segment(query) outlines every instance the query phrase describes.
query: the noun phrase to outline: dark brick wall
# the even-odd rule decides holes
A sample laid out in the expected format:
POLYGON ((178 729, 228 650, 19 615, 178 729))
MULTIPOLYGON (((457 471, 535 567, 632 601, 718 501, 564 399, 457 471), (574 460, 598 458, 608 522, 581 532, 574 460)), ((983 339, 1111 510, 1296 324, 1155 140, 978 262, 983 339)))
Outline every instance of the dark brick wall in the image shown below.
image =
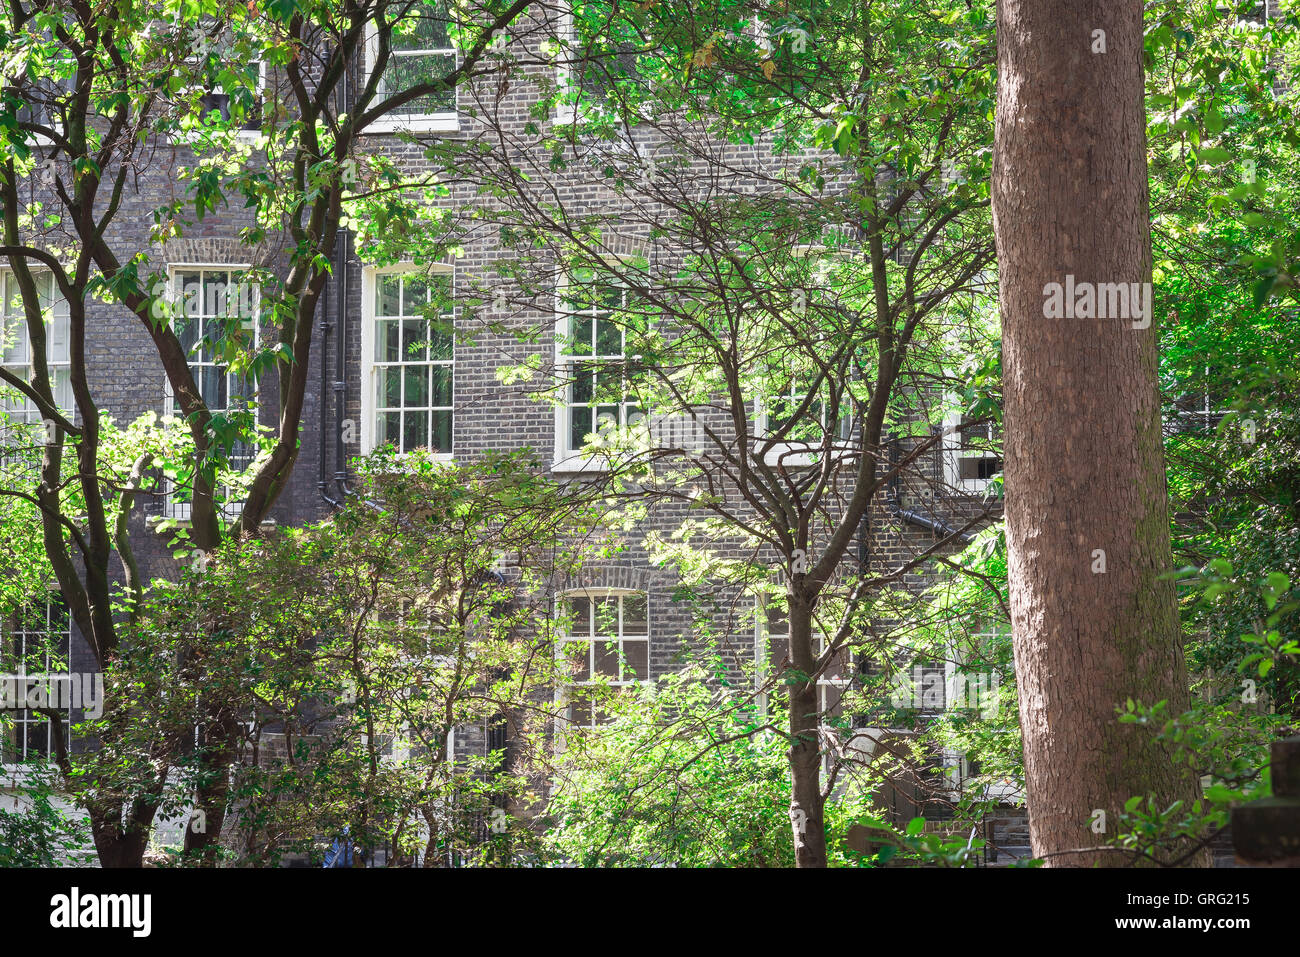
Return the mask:
MULTIPOLYGON (((361 453, 362 389, 361 323, 365 268, 350 242, 344 262, 339 263, 317 319, 328 327, 328 353, 318 328, 312 351, 298 463, 290 484, 272 512, 276 522, 295 524, 319 519, 330 511, 321 491, 338 498, 341 490, 334 482, 338 424, 334 410, 334 365, 340 345, 345 351, 345 415, 359 439, 343 448, 348 459, 361 453), (321 429, 322 402, 326 404, 324 434, 321 429), (322 384, 321 361, 328 363, 322 384)), ((479 330, 472 343, 458 343, 456 355, 454 457, 466 460, 487 450, 533 448, 545 462, 554 457, 555 415, 552 405, 534 399, 528 385, 502 386, 497 370, 535 355, 551 356, 552 342, 522 343, 509 336, 479 330)), ((148 230, 159 199, 186 189, 179 176, 194 163, 187 148, 159 143, 152 166, 130 185, 108 239, 125 254, 147 249, 151 263, 259 263, 284 271, 283 237, 272 236, 254 251, 238 243, 239 231, 251 222, 235 202, 206 217, 201 224, 160 248, 151 245, 148 230)), ((93 390, 104 408, 122 424, 147 411, 163 411, 165 377, 141 321, 118 306, 94 304, 89 346, 93 390)), ((646 532, 673 528, 685 514, 679 507, 654 509, 645 526, 630 535, 617 563, 645 577, 652 628, 650 678, 677 668, 692 627, 690 609, 672 601, 673 575, 650 566, 645 547, 646 532)), ((934 540, 934 532, 897 520, 883 494, 873 506, 871 554, 874 568, 888 569, 913 556, 934 540)), ((154 503, 135 519, 139 557, 147 576, 173 577, 178 570, 159 536, 146 531, 146 517, 159 511, 154 503)), ((559 188, 565 200, 593 208, 617 208, 618 196, 603 182, 575 174, 559 188)), ((491 233, 478 232, 454 265, 458 278, 489 275, 498 252, 491 233)), ((411 169, 429 166, 421 148, 392 135, 367 136, 364 149, 392 156, 411 169)), ((518 81, 504 98, 492 98, 492 109, 507 121, 523 125, 536 98, 533 85, 518 81)), ((509 323, 526 328, 554 320, 545 301, 522 308, 512 302, 509 323)), ((765 143, 719 148, 736 165, 758 167, 765 163, 765 143)), ((752 655, 752 624, 727 623, 724 603, 722 631, 735 635, 734 652, 738 660, 752 655)), ((263 382, 261 422, 275 425, 275 382, 263 382)), ((465 729, 457 746, 479 750, 483 747, 483 729, 465 729)), ((446 136, 465 138, 482 131, 481 123, 463 113, 460 131, 446 136)), ((447 202, 456 205, 474 201, 468 187, 456 186, 447 202)), ((927 581, 921 568, 904 578, 907 588, 918 591, 927 581)), ((942 472, 937 455, 931 455, 921 466, 937 476, 942 472)), ((968 510, 978 505, 960 501, 933 508, 968 510)), ((634 234, 623 238, 628 250, 645 248, 634 234)), ((478 94, 462 93, 462 107, 478 94)), ((856 545, 848 554, 856 562, 856 545)))

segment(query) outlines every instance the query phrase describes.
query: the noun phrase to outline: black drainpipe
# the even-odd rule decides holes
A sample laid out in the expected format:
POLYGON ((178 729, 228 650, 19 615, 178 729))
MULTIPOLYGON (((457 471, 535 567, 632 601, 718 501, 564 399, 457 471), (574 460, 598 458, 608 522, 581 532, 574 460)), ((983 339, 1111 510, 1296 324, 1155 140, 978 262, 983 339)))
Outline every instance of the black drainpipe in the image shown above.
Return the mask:
MULTIPOLYGON (((346 227, 341 226, 336 230, 334 257, 335 278, 338 288, 335 296, 338 332, 335 338, 335 375, 332 389, 335 399, 334 439, 335 443, 335 472, 332 480, 339 492, 337 499, 328 493, 329 483, 326 477, 328 459, 326 445, 328 394, 331 388, 328 363, 331 326, 328 319, 329 283, 326 287, 325 313, 321 322, 322 340, 321 363, 321 446, 318 488, 323 499, 333 508, 341 508, 346 500, 356 494, 347 481, 346 451, 343 439, 343 427, 346 414, 346 356, 349 312, 348 293, 348 257, 350 234, 346 227)), ((347 63, 344 70, 341 99, 345 109, 337 112, 351 112, 352 98, 352 63, 347 63)), ((366 499, 365 505, 382 512, 382 506, 366 499)))
POLYGON ((320 352, 321 376, 319 395, 320 413, 319 442, 320 442, 318 488, 320 495, 331 508, 340 508, 342 503, 328 494, 328 482, 326 476, 327 462, 328 386, 328 366, 331 325, 329 317, 330 290, 333 283, 327 283, 324 290, 324 301, 319 328, 321 335, 321 348, 320 352))
POLYGON ((337 236, 339 279, 338 332, 335 355, 335 380, 333 386, 335 398, 335 468, 334 481, 344 498, 354 494, 347 481, 346 462, 346 451, 343 439, 343 424, 346 414, 346 351, 348 340, 348 318, 349 314, 348 283, 349 264, 348 260, 349 238, 347 227, 339 228, 337 236))
MULTIPOLYGON (((966 544, 973 540, 973 536, 957 529, 925 511, 901 508, 898 499, 899 474, 895 473, 889 483, 887 498, 888 508, 893 517, 942 535, 946 537, 955 537, 966 544)), ((889 435, 889 455, 891 472, 895 469, 899 459, 900 444, 896 432, 889 435)))
MULTIPOLYGON (((343 230, 339 228, 336 232, 334 243, 334 283, 327 283, 324 294, 325 298, 324 309, 319 328, 322 336, 320 396, 320 451, 318 489, 325 502, 332 508, 341 508, 344 495, 336 499, 329 494, 329 483, 326 477, 328 456, 327 443, 329 376, 329 351, 331 327, 329 316, 330 287, 336 283, 343 284, 335 297, 338 324, 340 329, 336 344, 336 368, 341 367, 347 341, 346 316, 347 312, 346 281, 346 245, 341 245, 340 240, 343 230)), ((336 410, 334 435, 336 450, 336 464, 343 456, 342 435, 343 406, 337 399, 343 376, 339 371, 333 388, 336 396, 336 410)), ((350 64, 345 64, 342 81, 341 109, 336 114, 348 109, 350 98, 348 83, 351 75, 350 64)), ((338 464, 333 481, 338 482, 338 464)))
MULTIPOLYGON (((335 340, 334 351, 334 484, 338 486, 341 500, 353 495, 351 486, 347 484, 347 451, 343 449, 343 420, 347 415, 347 318, 348 314, 347 283, 348 262, 347 257, 349 235, 346 226, 340 226, 334 236, 335 248, 335 260, 338 270, 338 336, 335 340)), ((352 111, 352 64, 344 64, 342 77, 343 93, 343 109, 350 115, 352 111)), ((325 374, 322 368, 321 377, 325 374)))

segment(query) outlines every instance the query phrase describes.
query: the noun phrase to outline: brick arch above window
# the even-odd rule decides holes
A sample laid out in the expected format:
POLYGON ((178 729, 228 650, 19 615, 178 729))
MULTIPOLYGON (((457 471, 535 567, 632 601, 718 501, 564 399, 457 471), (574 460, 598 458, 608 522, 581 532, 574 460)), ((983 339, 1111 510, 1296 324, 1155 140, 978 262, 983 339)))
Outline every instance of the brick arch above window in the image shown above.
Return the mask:
POLYGON ((645 238, 631 235, 613 234, 606 239, 604 245, 609 254, 624 259, 629 259, 648 256, 650 252, 650 246, 645 238))
POLYGON ((651 589, 650 572, 642 567, 608 565, 604 566, 592 565, 582 568, 553 583, 555 592, 562 594, 580 593, 589 591, 610 594, 626 592, 646 592, 651 589))
POLYGON ((199 238, 175 238, 153 247, 153 259, 163 263, 241 263, 260 268, 270 265, 274 257, 274 251, 266 244, 248 245, 233 237, 203 237, 199 238))

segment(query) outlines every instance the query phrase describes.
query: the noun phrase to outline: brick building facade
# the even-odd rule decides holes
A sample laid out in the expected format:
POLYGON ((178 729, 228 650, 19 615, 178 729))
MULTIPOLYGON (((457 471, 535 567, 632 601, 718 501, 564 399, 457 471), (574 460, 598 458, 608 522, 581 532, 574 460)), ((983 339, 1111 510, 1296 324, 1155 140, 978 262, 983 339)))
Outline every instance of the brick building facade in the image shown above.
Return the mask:
MULTIPOLYGON (((552 368, 557 356, 554 339, 523 340, 509 332, 478 328, 472 340, 427 347, 419 356, 385 350, 386 336, 419 310, 425 282, 448 281, 455 289, 482 281, 504 253, 487 230, 480 230, 458 256, 429 268, 368 264, 350 232, 339 232, 329 287, 318 311, 298 463, 271 516, 276 523, 294 525, 323 519, 347 495, 351 460, 390 440, 402 448, 423 446, 463 461, 489 450, 532 449, 559 479, 585 480, 570 443, 574 402, 561 409, 537 396, 535 385, 506 386, 497 372, 536 359, 542 369, 552 368), (412 392, 386 391, 391 374, 400 367, 401 382, 418 381, 412 392)), ((945 537, 959 548, 968 521, 976 528, 994 515, 982 493, 1000 466, 993 454, 962 450, 959 431, 953 431, 871 506, 869 542, 856 542, 849 554, 882 570, 898 567, 945 537)), ((152 266, 165 267, 178 283, 234 280, 239 269, 257 266, 283 272, 287 262, 281 236, 253 248, 240 242, 240 231, 252 223, 231 203, 161 246, 150 244, 149 227, 160 197, 185 190, 182 178, 196 163, 185 142, 157 143, 153 163, 127 190, 110 239, 117 248, 149 250, 152 266)), ((673 599, 675 577, 651 562, 644 539, 650 531, 670 532, 686 515, 682 506, 659 506, 627 540, 616 563, 593 563, 570 588, 571 595, 621 601, 622 647, 641 678, 653 679, 680 667, 693 632, 692 610, 673 599)), ((136 316, 120 306, 90 303, 89 385, 102 407, 119 423, 170 410, 165 374, 149 335, 136 316)), ((539 96, 537 85, 517 82, 506 95, 462 89, 459 103, 420 104, 431 112, 402 118, 366 135, 364 149, 392 158, 409 170, 429 165, 424 148, 406 137, 470 140, 486 131, 482 104, 491 101, 491 122, 526 126, 539 96)), ((179 571, 164 535, 151 531, 163 517, 184 518, 174 502, 156 498, 134 515, 138 557, 147 577, 174 577, 179 571)), ((585 177, 559 178, 555 181, 559 199, 578 208, 618 208, 619 192, 585 177)), ((85 642, 54 604, 40 623, 11 625, 11 641, 29 627, 68 631, 70 671, 79 672, 92 660, 85 642)), ((510 301, 503 315, 517 330, 555 325, 554 300, 510 301)), ((488 727, 466 727, 456 733, 456 752, 482 754, 490 747, 488 727)), ((739 627, 735 653, 741 657, 765 655, 753 621, 739 627)), ((276 422, 274 377, 260 384, 260 421, 276 422)), ((735 147, 735 165, 761 167, 765 143, 735 147)), ((469 184, 452 184, 446 204, 459 208, 479 201, 469 184)), ((39 732, 8 742, 21 758, 40 755, 39 732)), ((219 364, 209 362, 213 406, 222 388, 234 389, 219 364)), ((610 242, 632 252, 646 251, 645 237, 635 230, 610 242)), ((917 594, 931 581, 921 566, 902 577, 904 587, 917 594)), ((434 36, 420 55, 434 61, 449 54, 434 36)), ((640 148, 654 151, 653 135, 643 132, 640 148)), ((5 364, 21 365, 11 350, 5 364)))

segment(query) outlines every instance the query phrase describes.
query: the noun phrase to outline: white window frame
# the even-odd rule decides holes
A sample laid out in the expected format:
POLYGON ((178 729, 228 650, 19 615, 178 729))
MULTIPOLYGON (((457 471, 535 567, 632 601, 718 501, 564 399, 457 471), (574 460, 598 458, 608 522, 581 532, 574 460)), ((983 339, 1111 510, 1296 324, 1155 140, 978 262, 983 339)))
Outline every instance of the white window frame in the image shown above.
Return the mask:
MULTIPOLYGON (((265 119, 265 99, 263 99, 263 117, 257 128, 241 128, 233 133, 237 142, 253 144, 259 141, 263 134, 261 126, 265 119)), ((267 87, 267 63, 263 60, 257 60, 258 76, 255 88, 255 94, 264 97, 267 87)), ((205 91, 210 94, 219 92, 217 91, 205 91)))
MULTIPOLYGON (((38 282, 49 281, 48 296, 42 306, 47 332, 47 366, 51 376, 51 387, 56 405, 65 413, 71 414, 75 405, 71 388, 70 329, 70 311, 66 299, 59 293, 52 273, 47 270, 33 270, 33 278, 38 282)), ((10 311, 12 296, 21 296, 11 268, 0 269, 0 366, 25 377, 30 384, 35 370, 31 363, 31 344, 25 313, 20 300, 17 309, 10 311), (21 355, 10 361, 6 359, 8 352, 20 347, 21 355), (12 340, 10 330, 17 333, 12 340)), ((28 398, 0 382, 0 389, 14 393, 14 397, 0 400, 0 406, 16 424, 29 425, 41 422, 43 417, 28 398)))
MULTIPOLYGON (((376 736, 380 742, 380 758, 387 765, 403 764, 410 760, 413 744, 410 723, 406 721, 394 731, 381 731, 376 736)), ((379 627, 390 621, 399 625, 404 623, 412 609, 412 604, 404 600, 400 612, 396 612, 394 617, 386 618, 386 610, 378 606, 371 609, 368 619, 372 627, 379 627)), ((456 662, 450 655, 431 655, 427 658, 436 668, 454 668, 456 662)), ((447 764, 454 763, 455 727, 448 731, 447 746, 447 764)), ((400 657, 406 664, 418 664, 421 656, 401 653, 400 657)), ((360 738, 363 749, 369 746, 369 735, 363 731, 360 738)), ((436 633, 433 624, 426 618, 431 634, 436 633)), ((474 658, 474 651, 470 649, 467 656, 474 658)))
MULTIPOLYGON (((377 370, 392 364, 375 360, 376 341, 375 328, 377 320, 375 299, 381 276, 410 274, 448 277, 454 300, 456 280, 454 264, 439 263, 424 266, 407 262, 383 267, 366 266, 362 272, 361 391, 361 451, 364 456, 377 448, 378 389, 380 384, 377 370)), ((456 412, 457 357, 454 335, 452 341, 452 358, 448 360, 426 360, 423 364, 430 366, 439 365, 446 366, 452 370, 451 440, 452 452, 430 452, 430 457, 437 461, 453 461, 457 437, 456 412)), ((430 405, 427 411, 443 408, 430 405)), ((432 381, 430 380, 430 402, 432 402, 432 381)), ((454 306, 451 319, 455 321, 454 306)))
MULTIPOLYGON (((558 89, 563 90, 573 85, 574 81, 572 62, 578 53, 578 43, 572 9, 572 0, 563 0, 558 11, 557 32, 558 48, 556 52, 555 77, 558 89)), ((570 125, 579 121, 585 111, 592 108, 591 101, 586 97, 579 78, 578 85, 579 95, 577 104, 556 104, 552 121, 554 125, 570 125)), ((651 106, 644 102, 637 111, 641 119, 647 120, 651 119, 651 106)))
MULTIPOLYGON (((192 146, 201 142, 204 134, 198 131, 177 130, 169 137, 174 143, 192 146)), ((263 97, 263 107, 265 107, 264 95, 267 89, 268 67, 267 60, 257 60, 258 74, 254 89, 255 94, 263 97)), ((253 145, 259 141, 263 133, 260 122, 257 129, 240 129, 234 132, 234 138, 237 143, 253 145)), ((182 95, 198 90, 202 95, 219 94, 220 91, 192 86, 186 86, 181 91, 182 95)), ((193 54, 184 61, 191 65, 197 65, 193 54)), ((262 122, 265 122, 265 108, 264 110, 262 122)))
MULTIPOLYGON (((369 133, 418 132, 455 132, 459 130, 459 88, 452 90, 455 105, 452 111, 428 114, 389 115, 376 119, 368 125, 365 132, 369 133)), ((378 31, 371 20, 367 25, 364 59, 364 72, 367 80, 371 74, 378 55, 378 31)), ((460 65, 460 52, 454 45, 445 48, 399 51, 390 48, 389 57, 391 62, 397 56, 454 55, 456 66, 460 65)), ((376 94, 376 102, 382 102, 390 93, 385 91, 384 81, 382 78, 376 94)), ((449 3, 447 15, 452 16, 454 12, 449 3)))
MULTIPOLYGON (((578 363, 627 362, 627 328, 619 325, 623 351, 617 356, 596 354, 594 350, 600 316, 598 312, 592 313, 592 352, 590 356, 573 355, 564 351, 571 338, 571 319, 580 313, 571 313, 566 305, 566 291, 572 283, 566 279, 557 285, 555 296, 554 357, 556 372, 562 382, 562 394, 554 412, 554 443, 551 471, 565 473, 602 472, 610 470, 611 461, 603 456, 583 454, 583 448, 573 448, 570 444, 572 429, 572 409, 576 406, 569 399, 574 383, 571 368, 578 363)), ((620 428, 634 424, 629 408, 636 409, 636 402, 619 401, 620 428)), ((622 308, 626 308, 627 288, 617 282, 595 283, 601 290, 617 288, 622 291, 622 308)), ((592 427, 596 426, 595 414, 592 427)))
MULTIPOLYGON (((961 477, 961 459, 997 460, 1000 456, 990 453, 975 455, 963 455, 961 447, 962 440, 960 427, 963 417, 960 410, 946 415, 943 426, 942 452, 946 485, 954 490, 967 493, 984 493, 994 478, 980 479, 982 478, 966 479, 961 477)), ((991 429, 994 423, 989 422, 985 426, 991 429)), ((953 396, 949 399, 955 402, 957 397, 953 396)))
MULTIPOLYGON (((818 458, 822 453, 822 444, 808 441, 769 443, 767 438, 769 431, 769 412, 763 397, 755 399, 755 413, 752 421, 755 433, 754 446, 755 453, 762 452, 764 464, 775 467, 798 468, 819 465, 818 458)), ((851 412, 842 416, 830 445, 829 454, 836 459, 846 456, 854 451, 852 436, 855 424, 851 412)), ((807 394, 793 392, 780 394, 777 398, 799 400, 807 394)), ((819 399, 822 408, 821 425, 825 432, 828 403, 819 399)))
MULTIPOLYGON (((3 767, 16 770, 31 763, 52 761, 55 757, 52 723, 44 716, 36 716, 28 709, 7 711, 6 739, 0 747, 7 755, 16 753, 18 761, 6 761, 3 767), (46 727, 45 753, 31 757, 28 753, 26 729, 43 723, 46 727)), ((45 628, 37 633, 25 628, 16 631, 12 628, 14 617, 23 622, 22 610, 0 622, 0 646, 4 647, 0 657, 7 665, 13 656, 10 643, 17 635, 53 635, 51 628, 51 611, 56 602, 63 607, 66 618, 64 629, 57 635, 67 641, 67 666, 59 670, 51 669, 48 651, 45 656, 45 666, 41 674, 71 674, 72 640, 72 618, 70 610, 55 590, 44 602, 34 603, 29 607, 44 606, 45 628)), ((70 742, 71 726, 71 707, 65 710, 65 740, 70 742)), ((21 661, 14 674, 29 674, 21 661)))
POLYGON ((596 681, 596 647, 602 636, 595 634, 596 618, 593 608, 589 616, 590 630, 587 635, 573 634, 571 627, 566 629, 566 634, 557 636, 555 650, 556 662, 564 663, 566 646, 582 643, 587 646, 589 676, 587 680, 562 682, 555 688, 555 701, 563 711, 561 719, 566 726, 591 729, 600 727, 594 720, 596 708, 592 708, 593 723, 579 724, 572 718, 570 689, 603 685, 612 688, 628 688, 651 683, 650 669, 653 628, 649 590, 610 587, 586 587, 563 591, 556 595, 556 618, 563 617, 560 606, 563 602, 576 598, 585 598, 591 604, 597 600, 614 598, 619 600, 617 634, 620 676, 624 673, 628 661, 623 649, 626 642, 644 642, 645 648, 646 674, 596 681), (623 599, 638 596, 645 602, 646 631, 644 635, 624 635, 623 599))
POLYGON ((1214 433, 1223 419, 1232 413, 1233 409, 1219 409, 1213 407, 1208 384, 1213 367, 1208 365, 1203 367, 1206 375, 1206 386, 1193 393, 1183 393, 1199 400, 1199 408, 1182 408, 1175 404, 1172 427, 1166 426, 1166 431, 1173 431, 1197 433, 1214 433))
MULTIPOLYGON (((183 291, 177 288, 179 273, 192 271, 233 273, 253 269, 252 264, 208 263, 168 263, 168 300, 172 313, 173 331, 175 317, 186 318, 183 291)), ((163 500, 163 518, 185 523, 191 520, 191 503, 176 501, 170 493, 165 493, 163 500)), ((177 408, 169 379, 164 376, 164 416, 177 416, 181 413, 177 408)), ((257 306, 252 317, 253 349, 259 348, 261 338, 260 305, 261 295, 259 283, 258 287, 257 306)), ((228 521, 236 521, 241 513, 243 504, 242 500, 233 500, 220 507, 219 512, 228 521)), ((196 367, 187 353, 186 360, 192 374, 194 369, 217 364, 200 362, 196 367)), ((209 407, 209 412, 223 412, 228 410, 228 405, 224 408, 209 407)), ((253 400, 252 405, 255 410, 260 409, 260 403, 253 400)), ((230 391, 229 371, 227 384, 228 400, 230 391)), ((201 319, 213 318, 205 315, 201 319)))
MULTIPOLYGON (((834 750, 825 747, 822 757, 822 773, 829 776, 836 758, 850 762, 863 763, 868 761, 890 729, 878 727, 843 728, 830 724, 827 719, 833 704, 844 712, 843 697, 852 687, 856 670, 853 649, 847 645, 840 650, 844 655, 844 671, 841 677, 834 678, 823 675, 817 677, 819 718, 819 730, 824 742, 835 741, 834 750)), ((768 692, 762 689, 771 676, 772 665, 770 647, 771 635, 767 613, 768 597, 758 594, 755 605, 754 640, 754 656, 755 668, 754 687, 759 714, 765 718, 768 713, 768 692)), ((815 628, 816 650, 818 658, 826 651, 826 637, 824 632, 815 628)), ((839 794, 846 785, 847 781, 841 781, 837 788, 839 794)), ((789 630, 783 636, 789 648, 789 630)))

